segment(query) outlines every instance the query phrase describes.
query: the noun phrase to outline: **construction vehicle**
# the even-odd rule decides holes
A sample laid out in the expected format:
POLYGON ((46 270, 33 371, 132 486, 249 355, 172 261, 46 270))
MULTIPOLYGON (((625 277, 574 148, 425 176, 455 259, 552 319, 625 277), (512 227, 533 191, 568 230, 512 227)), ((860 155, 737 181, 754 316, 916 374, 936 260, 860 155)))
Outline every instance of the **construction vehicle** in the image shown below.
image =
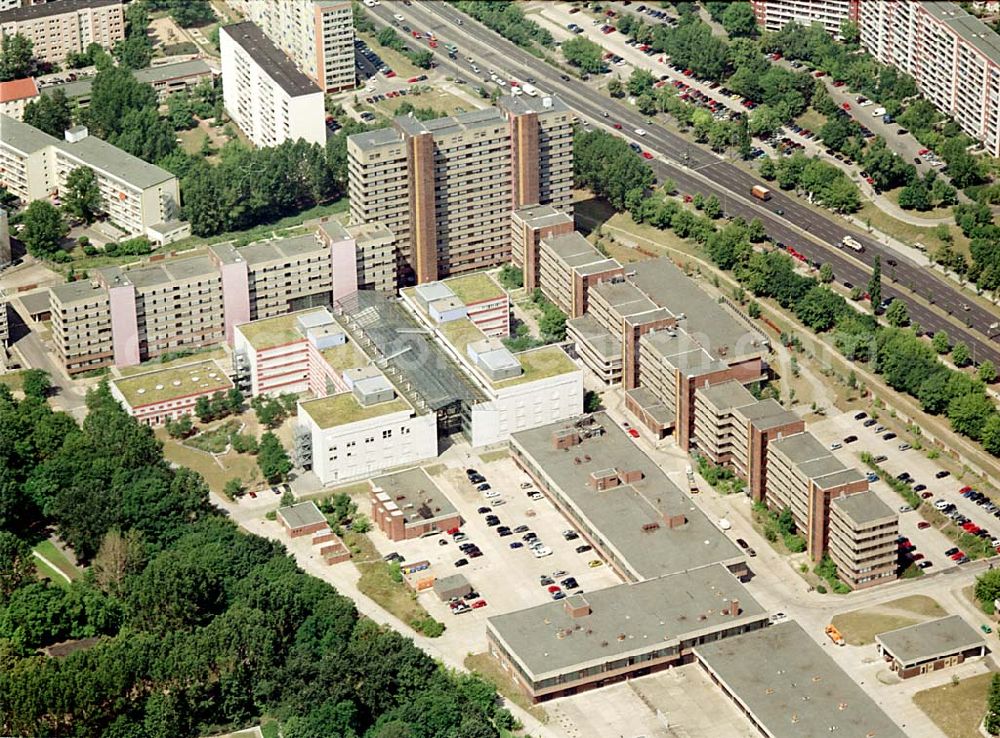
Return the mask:
POLYGON ((846 645, 846 641, 838 629, 832 624, 825 627, 825 634, 831 639, 831 641, 837 645, 842 646, 846 645))
POLYGON ((771 196, 770 190, 762 186, 756 185, 751 188, 751 195, 756 198, 765 201, 769 200, 771 196))

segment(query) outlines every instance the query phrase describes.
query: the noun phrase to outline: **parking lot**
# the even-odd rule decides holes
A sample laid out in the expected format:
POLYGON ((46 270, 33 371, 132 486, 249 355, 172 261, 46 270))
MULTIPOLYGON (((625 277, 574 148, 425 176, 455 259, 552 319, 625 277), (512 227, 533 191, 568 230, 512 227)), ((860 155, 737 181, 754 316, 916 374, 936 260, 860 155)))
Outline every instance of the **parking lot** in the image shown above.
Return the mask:
POLYGON ((567 593, 602 589, 622 582, 609 567, 603 564, 591 569, 589 562, 600 559, 595 551, 576 553, 576 548, 587 543, 580 538, 566 541, 562 533, 573 528, 546 498, 530 500, 521 484, 530 481, 507 456, 485 463, 474 455, 467 458, 463 455, 461 463, 454 462, 432 477, 465 520, 459 531, 465 537, 457 542, 447 533, 393 543, 375 529, 370 536, 382 555, 397 552, 407 562, 430 561, 430 568, 413 576, 416 580, 429 576, 440 578, 462 573, 479 596, 488 604, 456 615, 430 590, 419 594, 419 600, 432 616, 446 624, 450 631, 457 628, 471 652, 485 648, 483 620, 488 617, 548 602, 554 597, 547 587, 556 586, 567 593), (523 539, 527 532, 500 536, 497 531, 502 525, 514 529, 522 525, 535 534, 552 553, 537 559, 523 539), (467 479, 466 468, 476 469, 501 496, 489 499, 467 479), (473 558, 459 549, 459 544, 475 544, 483 555, 473 558), (477 511, 486 507, 501 520, 499 525, 487 525, 486 514, 477 511), (568 590, 560 583, 569 576, 576 579, 578 587, 568 590), (554 580, 543 586, 540 581, 543 575, 554 580), (460 558, 469 562, 461 567, 455 565, 460 558), (512 543, 520 543, 520 547, 512 549, 512 543))
MULTIPOLYGON (((833 451, 844 463, 854 465, 864 473, 870 471, 860 460, 861 453, 867 451, 876 458, 885 457, 879 464, 885 471, 894 476, 909 474, 911 487, 930 509, 938 499, 954 505, 956 510, 995 537, 1000 537, 1000 518, 958 493, 966 485, 949 473, 922 451, 910 448, 900 450, 901 446, 908 445, 906 438, 886 436, 899 432, 892 428, 880 429, 884 422, 882 418, 866 427, 869 417, 855 420, 853 411, 810 424, 809 430, 828 446, 839 443, 842 447, 833 451), (858 440, 844 443, 850 436, 856 436, 858 440)), ((905 500, 884 482, 876 481, 870 487, 892 508, 899 511, 899 532, 915 546, 910 554, 930 572, 955 567, 957 563, 944 554, 957 545, 934 524, 928 525, 921 511, 910 511, 905 500)))

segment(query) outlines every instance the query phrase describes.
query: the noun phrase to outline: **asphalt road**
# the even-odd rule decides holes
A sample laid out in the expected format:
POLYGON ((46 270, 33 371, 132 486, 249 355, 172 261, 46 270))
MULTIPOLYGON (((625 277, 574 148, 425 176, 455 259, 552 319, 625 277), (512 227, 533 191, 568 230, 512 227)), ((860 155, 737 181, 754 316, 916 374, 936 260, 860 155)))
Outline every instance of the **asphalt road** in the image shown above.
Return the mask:
POLYGON ((439 0, 428 0, 408 6, 387 0, 381 5, 368 10, 390 25, 393 13, 401 12, 415 29, 433 32, 443 44, 436 51, 439 63, 469 76, 470 70, 463 60, 471 55, 482 70, 494 68, 522 80, 533 76, 539 88, 558 95, 582 117, 605 126, 617 121, 623 125, 622 135, 657 156, 651 163, 659 179, 671 178, 682 192, 717 196, 728 215, 761 219, 770 237, 793 247, 812 261, 831 264, 838 281, 864 287, 868 281, 874 255, 881 255, 883 267, 883 295, 905 299, 911 319, 929 332, 945 329, 952 340, 965 340, 979 362, 989 358, 1000 365, 1000 344, 985 337, 1000 317, 972 302, 941 278, 871 238, 805 206, 799 199, 781 192, 711 152, 676 135, 637 113, 633 108, 595 92, 577 78, 562 79, 559 71, 439 0), (865 245, 865 254, 848 253, 838 245, 847 234, 865 245), (774 193, 768 202, 753 200, 748 193, 754 184, 765 184, 774 193), (937 310, 894 287, 894 283, 907 287, 926 300, 930 295, 937 310), (456 43, 459 48, 459 61, 449 60, 442 50, 445 43, 456 43), (939 310, 958 319, 958 325, 947 319, 939 310), (640 127, 647 132, 643 137, 634 132, 640 127), (897 266, 887 265, 890 258, 897 266))

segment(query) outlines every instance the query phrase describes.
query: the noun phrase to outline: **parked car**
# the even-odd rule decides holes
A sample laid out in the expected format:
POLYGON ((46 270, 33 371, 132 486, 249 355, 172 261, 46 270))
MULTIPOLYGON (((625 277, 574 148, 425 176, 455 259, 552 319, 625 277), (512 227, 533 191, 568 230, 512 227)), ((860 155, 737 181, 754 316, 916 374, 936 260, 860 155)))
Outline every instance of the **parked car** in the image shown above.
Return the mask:
POLYGON ((454 562, 455 567, 463 567, 465 566, 469 563, 467 558, 460 558, 454 562))
POLYGON ((588 562, 588 568, 598 568, 602 566, 603 562, 599 559, 593 559, 588 562))
POLYGON ((581 554, 588 552, 592 550, 592 546, 586 544, 576 547, 575 552, 581 554))

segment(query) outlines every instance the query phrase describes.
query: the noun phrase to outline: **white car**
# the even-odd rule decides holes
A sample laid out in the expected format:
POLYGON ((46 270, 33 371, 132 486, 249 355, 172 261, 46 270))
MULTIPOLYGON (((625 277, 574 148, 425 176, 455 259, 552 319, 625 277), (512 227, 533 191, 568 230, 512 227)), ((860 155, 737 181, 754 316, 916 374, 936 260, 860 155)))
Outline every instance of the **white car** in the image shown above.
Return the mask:
POLYGON ((401 14, 397 13, 393 15, 393 16, 395 20, 401 23, 405 20, 404 18, 401 14))
POLYGON ((493 499, 499 497, 501 493, 494 489, 490 489, 483 494, 488 499, 493 499))
POLYGON ((637 128, 636 130, 635 128, 635 133, 640 136, 644 136, 646 135, 646 131, 645 130, 641 128, 637 128))
POLYGON ((535 558, 541 558, 546 557, 552 555, 553 551, 549 548, 545 546, 540 546, 535 548, 533 554, 535 558))

